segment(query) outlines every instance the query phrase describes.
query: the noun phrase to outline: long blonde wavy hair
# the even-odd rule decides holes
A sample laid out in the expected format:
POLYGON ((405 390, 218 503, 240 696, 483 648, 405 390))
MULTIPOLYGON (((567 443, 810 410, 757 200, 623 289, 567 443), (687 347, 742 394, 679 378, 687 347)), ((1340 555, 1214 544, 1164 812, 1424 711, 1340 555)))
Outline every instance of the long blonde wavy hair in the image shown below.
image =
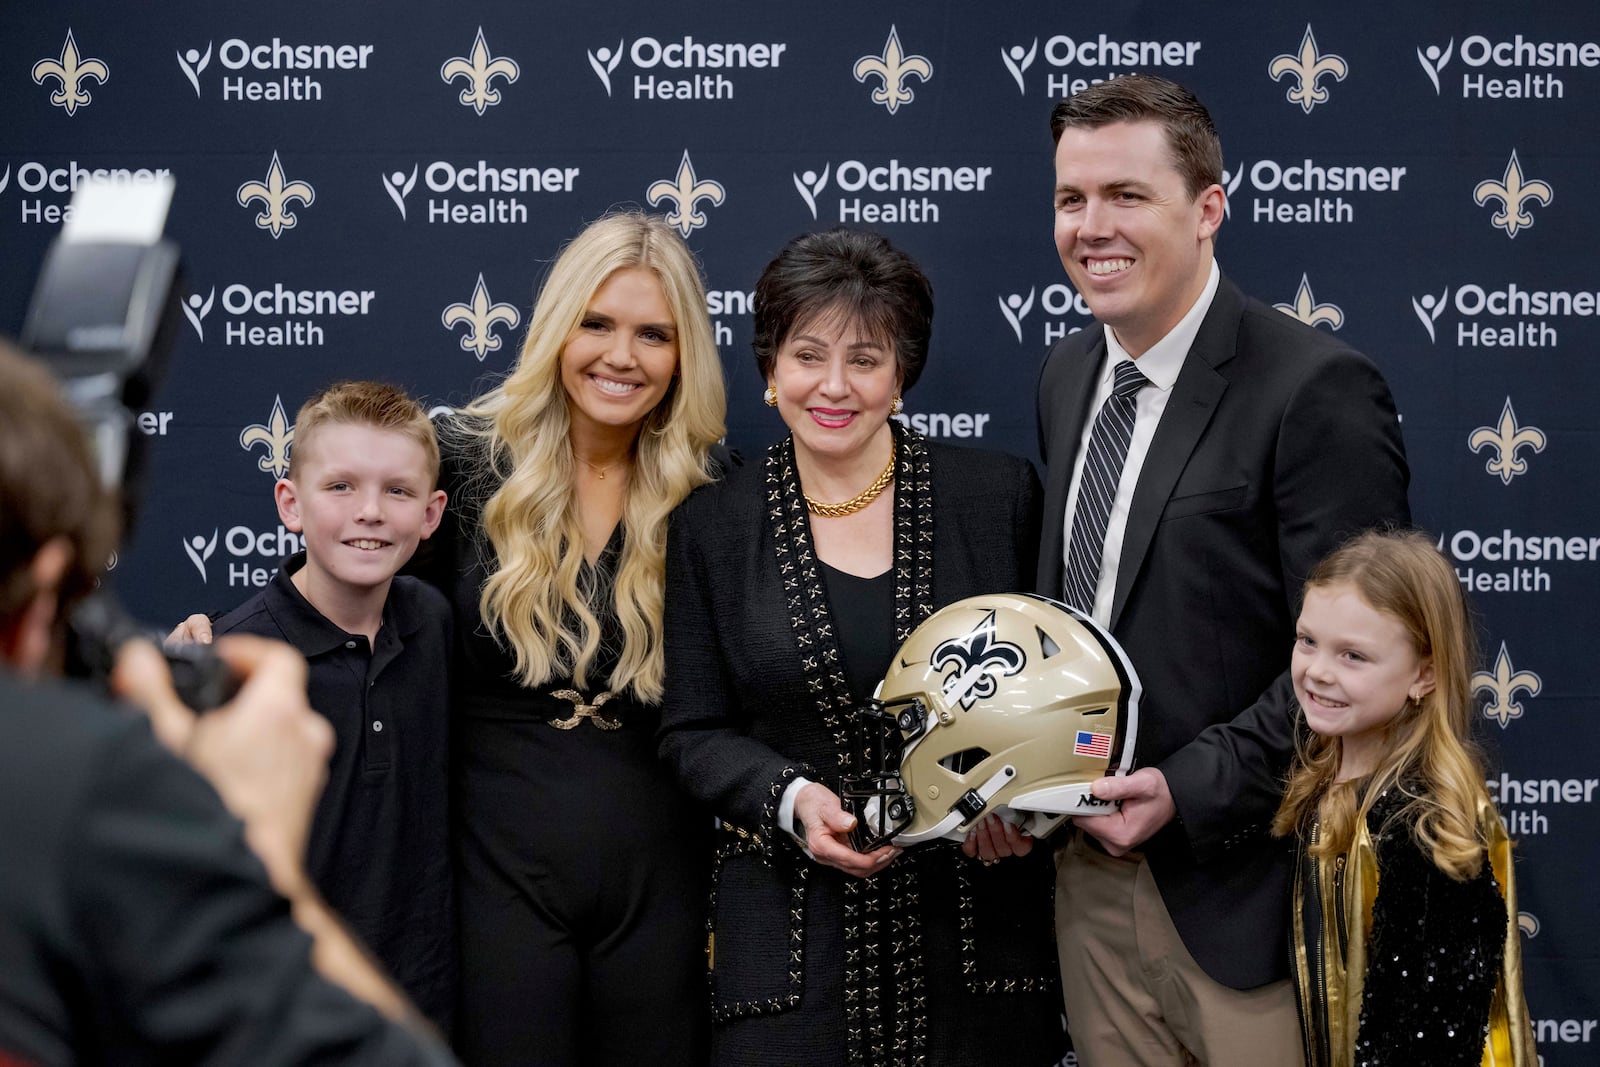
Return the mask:
POLYGON ((597 219, 569 243, 554 262, 536 302, 517 366, 499 386, 482 396, 464 412, 463 426, 481 448, 480 474, 500 482, 482 507, 482 526, 496 557, 480 597, 480 610, 491 631, 514 655, 519 682, 536 687, 566 669, 585 688, 603 636, 582 576, 584 540, 577 516, 568 399, 561 380, 560 356, 598 289, 618 270, 644 267, 659 279, 677 331, 678 373, 664 398, 644 419, 634 446, 633 464, 623 510, 624 545, 611 588, 623 643, 607 684, 614 690, 630 689, 641 700, 658 701, 663 691, 662 627, 667 516, 694 488, 709 480, 707 450, 723 436, 726 405, 722 369, 707 313, 705 292, 691 252, 661 217, 622 211, 597 219))
POLYGON ((1313 570, 1305 590, 1342 586, 1353 589, 1370 607, 1402 623, 1418 655, 1432 659, 1435 686, 1419 700, 1408 702, 1388 727, 1385 751, 1376 768, 1363 780, 1336 782, 1343 750, 1339 738, 1311 735, 1300 712, 1297 756, 1272 828, 1281 837, 1305 829, 1315 814, 1322 829, 1310 853, 1320 857, 1346 853, 1377 797, 1387 789, 1399 789, 1409 798, 1393 818, 1413 825, 1413 836, 1441 871, 1458 881, 1477 875, 1486 847, 1475 816, 1485 794, 1483 757, 1469 738, 1473 704, 1470 676, 1476 653, 1465 600, 1453 567, 1422 533, 1366 531, 1345 543, 1313 570))

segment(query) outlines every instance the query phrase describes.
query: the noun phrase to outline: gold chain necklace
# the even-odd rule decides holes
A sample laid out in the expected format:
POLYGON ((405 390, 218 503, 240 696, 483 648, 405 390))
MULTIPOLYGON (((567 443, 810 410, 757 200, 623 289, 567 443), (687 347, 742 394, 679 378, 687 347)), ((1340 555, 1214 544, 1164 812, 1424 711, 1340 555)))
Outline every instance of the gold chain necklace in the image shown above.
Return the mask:
POLYGON ((877 499, 893 481, 896 458, 897 446, 892 442, 889 462, 875 480, 859 494, 843 502, 829 504, 817 501, 808 494, 802 493, 810 513, 822 517, 840 517, 847 516, 863 509, 877 499))

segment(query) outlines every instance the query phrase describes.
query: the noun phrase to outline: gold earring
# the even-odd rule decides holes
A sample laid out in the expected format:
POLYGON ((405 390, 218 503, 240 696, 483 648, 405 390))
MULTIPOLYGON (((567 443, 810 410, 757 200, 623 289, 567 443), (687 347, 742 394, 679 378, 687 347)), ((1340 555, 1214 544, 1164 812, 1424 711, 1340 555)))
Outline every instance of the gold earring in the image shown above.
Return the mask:
POLYGON ((903 411, 903 402, 900 395, 896 394, 892 400, 890 407, 890 412, 891 416, 898 416, 903 411))
POLYGON ((767 407, 777 407, 777 394, 774 386, 769 385, 762 396, 767 407))

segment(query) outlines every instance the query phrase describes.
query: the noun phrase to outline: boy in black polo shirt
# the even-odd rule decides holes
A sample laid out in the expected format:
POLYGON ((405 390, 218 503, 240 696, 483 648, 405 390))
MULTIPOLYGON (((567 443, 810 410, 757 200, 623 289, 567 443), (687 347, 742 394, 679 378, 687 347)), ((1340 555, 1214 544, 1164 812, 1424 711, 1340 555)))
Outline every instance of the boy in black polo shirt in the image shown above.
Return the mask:
POLYGON ((215 633, 256 633, 289 642, 307 658, 309 703, 332 722, 338 739, 308 843, 306 867, 320 891, 424 1013, 448 1031, 454 996, 455 960, 447 818, 448 670, 452 622, 446 597, 430 586, 396 573, 440 523, 446 494, 436 488, 440 457, 432 426, 420 407, 401 390, 377 382, 340 382, 310 398, 297 414, 288 474, 274 486, 279 516, 286 528, 304 534, 305 550, 287 559, 266 589, 216 622, 215 633))

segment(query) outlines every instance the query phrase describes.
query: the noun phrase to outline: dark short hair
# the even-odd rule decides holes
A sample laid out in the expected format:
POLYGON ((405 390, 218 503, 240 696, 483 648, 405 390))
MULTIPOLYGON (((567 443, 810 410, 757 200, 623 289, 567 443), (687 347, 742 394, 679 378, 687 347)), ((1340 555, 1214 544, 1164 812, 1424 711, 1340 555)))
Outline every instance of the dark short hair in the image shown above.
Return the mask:
POLYGON ((901 378, 901 391, 908 391, 920 376, 927 358, 934 309, 931 283, 915 261, 877 232, 839 228, 794 237, 765 269, 755 287, 753 349, 762 379, 769 378, 779 348, 794 329, 824 315, 837 315, 860 324, 874 339, 892 344, 901 378))
POLYGON ((1114 123, 1152 121, 1163 125, 1175 167, 1184 179, 1190 197, 1221 181, 1223 161, 1220 139, 1209 112, 1190 90, 1166 79, 1144 75, 1124 75, 1095 84, 1056 104, 1050 117, 1053 140, 1058 145, 1063 132, 1068 127, 1095 129, 1114 123))
POLYGON ((0 627, 12 622, 38 591, 31 585, 30 566, 39 550, 58 537, 69 545, 73 558, 58 590, 59 616, 91 589, 116 545, 117 509, 102 481, 83 430, 49 373, 5 342, 0 342, 0 627))

